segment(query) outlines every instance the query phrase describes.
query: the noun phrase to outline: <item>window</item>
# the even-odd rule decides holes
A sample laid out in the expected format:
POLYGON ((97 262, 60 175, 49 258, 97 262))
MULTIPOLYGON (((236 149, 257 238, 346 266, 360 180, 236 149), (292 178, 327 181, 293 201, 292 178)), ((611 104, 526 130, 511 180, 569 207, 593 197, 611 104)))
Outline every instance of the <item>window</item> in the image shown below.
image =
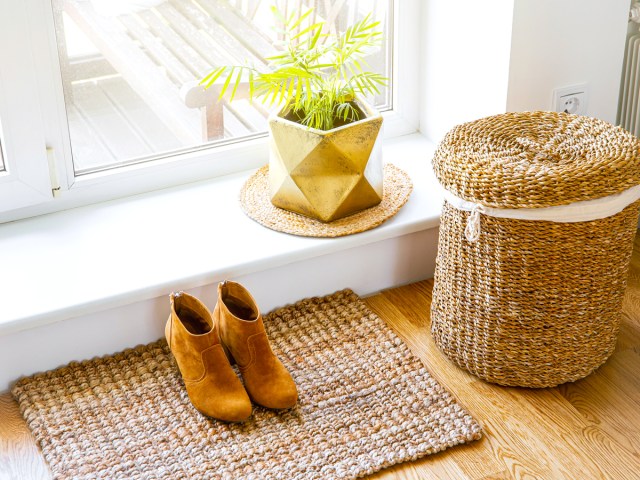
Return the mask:
MULTIPOLYGON (((398 75, 401 44, 415 44, 415 38, 403 41, 399 22, 417 21, 418 1, 370 0, 161 0, 26 0, 22 2, 0 0, 4 14, 0 20, 1 43, 17 47, 0 54, 0 115, 8 124, 0 170, 19 171, 26 162, 34 163, 28 170, 37 170, 39 198, 21 199, 15 196, 0 205, 0 212, 35 203, 47 203, 71 206, 251 168, 265 163, 268 155, 265 143, 267 108, 246 99, 218 102, 215 90, 204 91, 197 82, 217 64, 244 64, 265 65, 265 58, 274 53, 279 35, 269 7, 275 3, 282 12, 313 7, 315 16, 331 31, 343 32, 346 26, 371 11, 384 27, 385 44, 369 58, 370 65, 390 78, 390 86, 370 101, 387 113, 387 131, 393 135, 415 131, 416 120, 402 111, 398 85, 409 82, 398 75), (24 142, 31 142, 33 153, 18 152, 24 142), (51 202, 53 188, 59 195, 51 202), (7 67, 21 62, 20 69, 7 67)), ((56 210, 56 205, 48 205, 43 211, 56 210)), ((0 184, 0 197, 6 181, 0 184)))
MULTIPOLYGON (((242 99, 231 102, 218 102, 215 89, 204 91, 198 83, 215 65, 251 65, 263 69, 278 40, 275 19, 269 8, 271 2, 223 2, 216 0, 149 1, 145 9, 140 2, 123 2, 71 0, 54 0, 56 15, 56 32, 73 160, 74 174, 79 175, 155 158, 205 145, 209 146, 265 133, 267 110, 259 103, 242 99)), ((383 26, 388 38, 394 35, 389 13, 392 1, 311 2, 318 21, 324 21, 328 31, 339 32, 371 11, 383 26)), ((388 43, 371 57, 372 68, 391 76, 388 43)), ((293 8, 300 8, 301 2, 280 0, 280 8, 285 15, 293 8)), ((382 108, 390 106, 389 89, 375 102, 382 108)))

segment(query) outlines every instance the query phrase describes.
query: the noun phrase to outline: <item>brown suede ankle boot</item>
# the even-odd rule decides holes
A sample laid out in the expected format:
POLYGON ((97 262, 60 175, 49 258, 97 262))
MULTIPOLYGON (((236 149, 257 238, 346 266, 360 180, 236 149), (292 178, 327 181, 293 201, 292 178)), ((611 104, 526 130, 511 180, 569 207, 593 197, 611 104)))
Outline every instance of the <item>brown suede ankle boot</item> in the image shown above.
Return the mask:
POLYGON ((218 299, 213 315, 219 327, 221 341, 229 354, 231 362, 236 362, 244 379, 245 387, 250 397, 255 403, 271 409, 283 409, 293 407, 297 401, 297 389, 291 376, 284 366, 272 351, 264 328, 261 314, 252 296, 241 284, 227 281, 218 285, 218 299))
POLYGON ((175 358, 184 381, 189 398, 194 406, 204 415, 225 421, 236 422, 244 421, 251 415, 252 407, 250 400, 240 380, 232 369, 221 344, 218 331, 206 306, 196 298, 188 294, 180 292, 170 295, 171 313, 165 328, 165 335, 169 346, 175 358))

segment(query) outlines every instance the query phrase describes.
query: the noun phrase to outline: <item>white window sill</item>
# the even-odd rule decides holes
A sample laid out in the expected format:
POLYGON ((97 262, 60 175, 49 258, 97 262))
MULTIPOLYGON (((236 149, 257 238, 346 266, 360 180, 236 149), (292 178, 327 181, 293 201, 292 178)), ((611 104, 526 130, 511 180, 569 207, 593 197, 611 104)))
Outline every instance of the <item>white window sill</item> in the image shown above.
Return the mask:
POLYGON ((384 160, 404 169, 412 178, 414 190, 408 202, 398 214, 378 228, 358 234, 332 239, 298 237, 269 230, 245 216, 239 208, 238 193, 249 172, 234 175, 0 225, 0 287, 3 303, 0 313, 0 334, 6 334, 167 294, 173 290, 185 290, 315 257, 436 227, 439 223, 443 195, 429 167, 434 146, 419 133, 387 141, 384 146, 384 160))

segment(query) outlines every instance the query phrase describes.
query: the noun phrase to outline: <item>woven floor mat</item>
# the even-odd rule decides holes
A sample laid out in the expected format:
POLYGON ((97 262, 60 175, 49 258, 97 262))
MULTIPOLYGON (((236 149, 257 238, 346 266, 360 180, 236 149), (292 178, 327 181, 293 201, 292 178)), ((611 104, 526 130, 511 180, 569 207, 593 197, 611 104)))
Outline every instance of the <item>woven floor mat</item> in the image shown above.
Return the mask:
POLYGON ((19 380, 12 392, 56 479, 335 479, 356 478, 395 464, 415 459, 481 437, 481 426, 433 378, 399 338, 349 289, 321 298, 306 299, 268 314, 263 320, 274 351, 290 370, 299 389, 299 404, 293 409, 278 412, 256 407, 250 420, 241 424, 228 424, 204 417, 191 406, 165 340, 66 367, 19 380))

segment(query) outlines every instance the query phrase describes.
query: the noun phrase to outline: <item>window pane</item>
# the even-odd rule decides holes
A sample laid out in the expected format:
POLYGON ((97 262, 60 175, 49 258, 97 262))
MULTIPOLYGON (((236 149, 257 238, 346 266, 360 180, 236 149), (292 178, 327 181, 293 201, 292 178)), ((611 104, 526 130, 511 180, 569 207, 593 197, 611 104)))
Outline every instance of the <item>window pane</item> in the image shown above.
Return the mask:
MULTIPOLYGON (((75 172, 81 174, 148 160, 186 150, 204 147, 264 134, 268 109, 259 103, 241 99, 231 102, 215 102, 217 96, 212 88, 203 94, 197 82, 216 65, 244 65, 248 63, 260 68, 266 64, 265 57, 275 53, 274 44, 278 35, 270 8, 274 1, 246 0, 54 0, 57 37, 75 172)), ((384 46, 368 57, 369 68, 391 78, 392 1, 360 0, 277 0, 278 7, 285 13, 314 6, 316 19, 325 21, 328 31, 343 32, 347 26, 371 12, 381 21, 385 32, 384 46)), ((370 100, 383 110, 391 108, 391 88, 385 88, 377 97, 370 100)))

